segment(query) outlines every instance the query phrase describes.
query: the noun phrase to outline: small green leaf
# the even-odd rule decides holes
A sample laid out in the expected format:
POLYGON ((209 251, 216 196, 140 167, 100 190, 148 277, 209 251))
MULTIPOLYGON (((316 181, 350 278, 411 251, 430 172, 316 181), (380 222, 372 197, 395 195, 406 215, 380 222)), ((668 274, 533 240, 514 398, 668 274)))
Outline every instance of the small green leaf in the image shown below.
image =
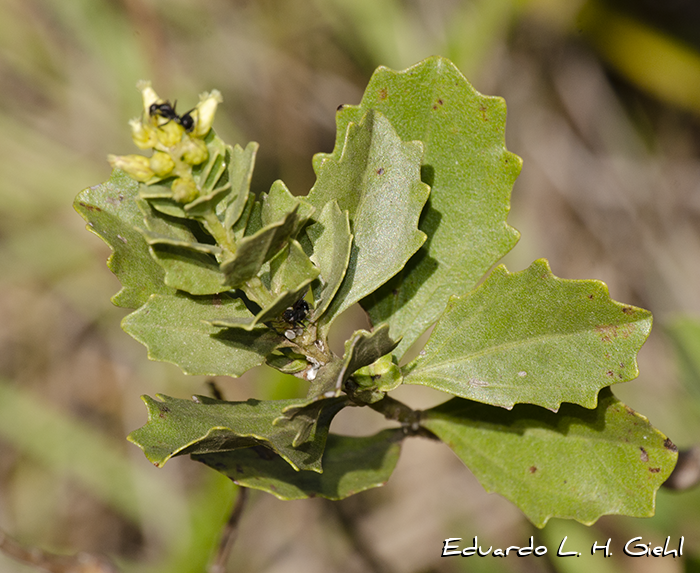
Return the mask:
POLYGON ((348 123, 342 155, 326 158, 317 171, 318 178, 308 197, 308 201, 320 212, 328 202, 335 200, 341 211, 348 211, 354 238, 345 277, 326 313, 319 322, 320 331, 325 334, 336 317, 353 304, 373 292, 403 268, 410 257, 420 248, 427 236, 417 229, 420 214, 431 190, 420 179, 420 163, 423 150, 420 142, 403 142, 383 114, 371 111, 366 113, 358 123, 348 123))
POLYGON ((200 237, 204 234, 196 221, 166 215, 151 207, 148 201, 139 198, 138 203, 144 215, 144 222, 147 228, 143 230, 139 229, 150 246, 152 255, 166 272, 165 281, 168 286, 195 295, 217 294, 231 289, 223 284, 223 273, 220 273, 218 259, 223 251, 216 245, 200 242, 200 237))
POLYGON ((157 395, 158 401, 146 396, 142 397, 148 408, 148 421, 146 425, 130 434, 127 439, 140 447, 151 462, 160 468, 173 456, 185 454, 207 454, 260 445, 266 446, 275 452, 297 471, 302 469, 321 472, 321 460, 332 417, 344 406, 338 399, 320 412, 313 431, 307 434, 307 439, 292 448, 292 444, 296 429, 288 423, 274 424, 285 408, 299 401, 296 400, 260 401, 251 399, 245 402, 227 402, 196 396, 194 401, 157 395))
POLYGON ((327 309, 341 284, 347 270, 353 240, 347 211, 341 212, 336 200, 331 200, 324 206, 317 223, 310 225, 306 230, 313 252, 310 258, 320 270, 320 279, 317 286, 314 290, 315 308, 311 316, 312 321, 318 320, 327 309))
POLYGON ((345 352, 342 359, 333 361, 325 365, 320 369, 309 390, 308 395, 312 397, 326 397, 339 396, 342 390, 344 382, 356 371, 375 362, 379 358, 391 352, 399 342, 390 339, 388 325, 384 325, 372 332, 361 330, 355 332, 345 343, 345 352))
POLYGON ((269 192, 261 197, 261 220, 263 226, 268 226, 284 218, 287 214, 296 209, 298 218, 297 221, 297 229, 299 229, 311 216, 315 210, 303 197, 295 197, 281 180, 276 180, 272 185, 269 192))
POLYGON ((143 215, 138 205, 139 184, 120 170, 115 170, 106 183, 83 190, 75 200, 74 207, 87 222, 87 228, 102 239, 111 247, 112 253, 107 261, 108 266, 121 282, 123 288, 111 299, 115 305, 127 308, 138 308, 147 302, 151 294, 171 294, 175 291, 165 284, 165 271, 153 260, 146 240, 135 228, 143 226, 143 215))
POLYGON ((319 271, 305 254, 299 243, 292 239, 284 250, 271 260, 269 276, 263 276, 271 293, 275 297, 270 304, 265 306, 255 317, 249 317, 241 318, 237 316, 228 319, 218 320, 209 322, 214 326, 251 330, 259 324, 266 323, 280 318, 285 309, 301 298, 311 282, 318 276, 319 271))
POLYGON ((197 244, 183 245, 175 245, 165 240, 149 238, 153 255, 166 272, 165 282, 169 286, 193 295, 208 295, 221 293, 232 289, 222 283, 224 276, 215 257, 202 251, 197 244))
POLYGON ((333 500, 340 500, 365 490, 384 485, 391 475, 399 458, 403 431, 391 429, 383 431, 371 437, 349 437, 330 434, 328 438, 323 458, 323 473, 295 472, 280 456, 270 455, 256 447, 218 454, 192 455, 193 459, 201 462, 226 475, 238 485, 268 492, 283 500, 305 499, 311 497, 322 497, 333 500))
POLYGON ((389 355, 385 355, 370 365, 357 370, 348 382, 347 389, 348 393, 356 403, 361 402, 367 404, 373 404, 384 398, 387 392, 394 390, 402 383, 403 379, 400 369, 397 364, 393 361, 393 357, 389 355))
POLYGON ((284 408, 280 417, 275 420, 275 424, 283 426, 293 431, 292 447, 296 448, 313 438, 317 430, 320 422, 329 410, 335 412, 349 404, 346 396, 334 396, 336 397, 307 398, 302 401, 295 400, 284 408))
POLYGON ((589 525, 603 515, 612 514, 645 517, 653 515, 656 491, 671 473, 677 458, 677 450, 671 441, 649 424, 648 420, 617 400, 608 388, 601 392, 596 410, 589 410, 570 404, 563 405, 557 414, 535 406, 519 405, 509 410, 457 398, 422 413, 421 425, 432 432, 449 446, 467 466, 487 491, 499 493, 517 505, 537 527, 543 527, 550 517, 570 518, 589 525))
POLYGON ((467 295, 453 298, 432 333, 422 354, 404 370, 404 383, 426 385, 461 397, 508 408, 517 403, 529 403, 555 410, 565 401, 589 408, 595 407, 599 389, 612 384, 631 380, 638 375, 636 355, 650 332, 652 317, 648 311, 612 301, 605 284, 594 280, 565 280, 553 276, 546 260, 540 259, 523 272, 510 273, 502 266, 498 267, 482 285, 467 295))
POLYGON ((244 151, 239 145, 234 146, 231 155, 231 172, 230 176, 231 186, 231 192, 226 199, 217 205, 217 215, 223 220, 224 226, 229 231, 239 220, 245 211, 249 198, 249 191, 258 145, 254 142, 249 142, 244 151))
POLYGON ((170 362, 177 365, 187 374, 224 375, 237 377, 252 368, 264 362, 267 355, 284 339, 267 328, 262 327, 249 332, 240 329, 222 330, 208 323, 238 315, 242 318, 252 317, 242 301, 224 294, 205 297, 195 297, 178 293, 170 296, 156 294, 139 310, 127 316, 121 324, 124 330, 147 347, 149 359, 170 362))
POLYGON ((521 159, 506 150, 504 137, 506 109, 503 99, 480 95, 449 60, 441 57, 431 57, 401 72, 381 67, 373 74, 360 106, 345 106, 337 113, 337 140, 332 154, 319 154, 313 158, 317 174, 328 160, 338 160, 346 150, 345 131, 349 122, 358 122, 368 109, 378 110, 387 117, 403 141, 420 140, 424 146, 422 165, 423 181, 431 186, 430 198, 421 218, 419 229, 428 234, 428 240, 405 267, 379 290, 361 302, 375 326, 386 321, 390 324, 392 338, 404 337, 395 353, 399 358, 441 314, 450 296, 469 291, 495 263, 515 245, 519 234, 506 223, 511 188, 521 168, 521 159))
POLYGON ((243 238, 238 244, 235 255, 221 264, 221 269, 225 275, 226 284, 233 288, 256 276, 259 272, 263 264, 273 257, 295 233, 298 225, 297 206, 291 212, 287 213, 285 217, 277 222, 263 227, 254 234, 243 238))

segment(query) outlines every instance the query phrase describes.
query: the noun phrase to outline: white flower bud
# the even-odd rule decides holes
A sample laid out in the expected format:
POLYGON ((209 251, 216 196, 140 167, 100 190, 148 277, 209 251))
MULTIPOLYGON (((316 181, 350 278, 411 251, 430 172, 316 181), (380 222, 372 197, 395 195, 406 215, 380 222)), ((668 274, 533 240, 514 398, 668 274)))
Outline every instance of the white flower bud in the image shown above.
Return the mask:
POLYGON ((129 176, 138 181, 143 182, 147 181, 154 176, 154 171, 151 169, 149 159, 143 156, 133 154, 124 156, 108 155, 108 161, 113 168, 123 169, 129 176))
POLYGON ((139 149, 150 149, 154 147, 158 141, 156 133, 153 127, 147 124, 144 124, 139 118, 135 118, 129 121, 129 124, 131 128, 132 139, 139 149))
POLYGON ((153 89, 150 81, 140 80, 137 84, 137 88, 141 91, 143 102, 144 116, 149 118, 149 111, 150 107, 153 103, 157 103, 160 99, 157 94, 153 89))
POLYGON ((200 94, 200 101, 192 112, 192 116, 195 120, 195 125, 191 135, 201 138, 208 133, 212 126, 217 107, 223 100, 221 93, 217 90, 213 90, 209 94, 207 92, 200 94))
POLYGON ((175 163, 171 156, 167 153, 156 150, 150 159, 149 166, 158 177, 164 177, 170 174, 173 170, 175 166, 175 163))
POLYGON ((209 153, 206 145, 202 139, 194 139, 189 137, 183 140, 183 143, 181 148, 182 152, 181 157, 183 161, 190 165, 199 165, 208 159, 209 153))
POLYGON ((165 147, 171 147, 179 143, 182 139, 182 137, 185 132, 183 127, 177 121, 169 121, 158 128, 157 129, 157 136, 159 143, 165 147))
POLYGON ((199 195, 199 191, 194 180, 190 177, 180 177, 173 181, 172 187, 173 198, 180 203, 188 203, 196 199, 199 195))

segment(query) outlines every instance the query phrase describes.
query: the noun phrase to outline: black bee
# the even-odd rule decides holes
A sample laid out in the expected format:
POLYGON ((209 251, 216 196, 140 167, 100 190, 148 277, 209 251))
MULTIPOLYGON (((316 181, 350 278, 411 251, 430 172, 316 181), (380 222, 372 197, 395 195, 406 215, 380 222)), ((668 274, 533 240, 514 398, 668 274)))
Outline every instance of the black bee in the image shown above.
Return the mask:
POLYGON ((287 308, 282 314, 282 318, 288 323, 293 326, 296 326, 305 319, 310 308, 308 302, 302 298, 296 301, 292 306, 287 308))
POLYGON ((187 132, 191 132, 194 127, 195 121, 191 114, 194 108, 181 116, 176 113, 176 103, 171 105, 169 101, 165 101, 164 103, 154 103, 149 106, 149 115, 163 117, 169 121, 173 120, 180 124, 187 132))

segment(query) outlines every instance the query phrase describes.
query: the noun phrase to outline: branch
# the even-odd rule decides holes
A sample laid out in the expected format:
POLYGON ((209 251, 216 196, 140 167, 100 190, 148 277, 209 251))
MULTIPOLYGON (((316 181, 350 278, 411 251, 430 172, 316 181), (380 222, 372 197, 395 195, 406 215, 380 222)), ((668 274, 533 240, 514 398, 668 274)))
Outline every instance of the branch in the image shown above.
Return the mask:
POLYGON ((239 487, 239 491, 230 517, 223 531, 216 557, 209 569, 208 573, 225 573, 226 569, 226 565, 237 536, 239 522, 248 497, 248 488, 243 487, 239 487))

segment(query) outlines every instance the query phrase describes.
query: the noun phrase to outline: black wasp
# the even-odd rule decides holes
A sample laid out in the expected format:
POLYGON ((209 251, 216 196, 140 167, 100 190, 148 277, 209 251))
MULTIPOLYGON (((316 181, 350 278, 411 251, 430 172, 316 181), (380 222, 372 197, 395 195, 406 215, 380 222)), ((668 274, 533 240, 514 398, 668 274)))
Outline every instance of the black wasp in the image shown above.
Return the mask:
POLYGON ((310 308, 308 302, 302 298, 298 300, 290 307, 289 307, 283 312, 282 317, 286 322, 293 326, 296 326, 305 319, 310 308))
POLYGON ((149 115, 163 117, 169 121, 173 120, 180 124, 188 132, 192 131, 194 124, 194 119, 191 114, 194 108, 181 116, 177 114, 175 107, 177 102, 173 105, 168 100, 163 103, 154 103, 149 106, 149 115))

